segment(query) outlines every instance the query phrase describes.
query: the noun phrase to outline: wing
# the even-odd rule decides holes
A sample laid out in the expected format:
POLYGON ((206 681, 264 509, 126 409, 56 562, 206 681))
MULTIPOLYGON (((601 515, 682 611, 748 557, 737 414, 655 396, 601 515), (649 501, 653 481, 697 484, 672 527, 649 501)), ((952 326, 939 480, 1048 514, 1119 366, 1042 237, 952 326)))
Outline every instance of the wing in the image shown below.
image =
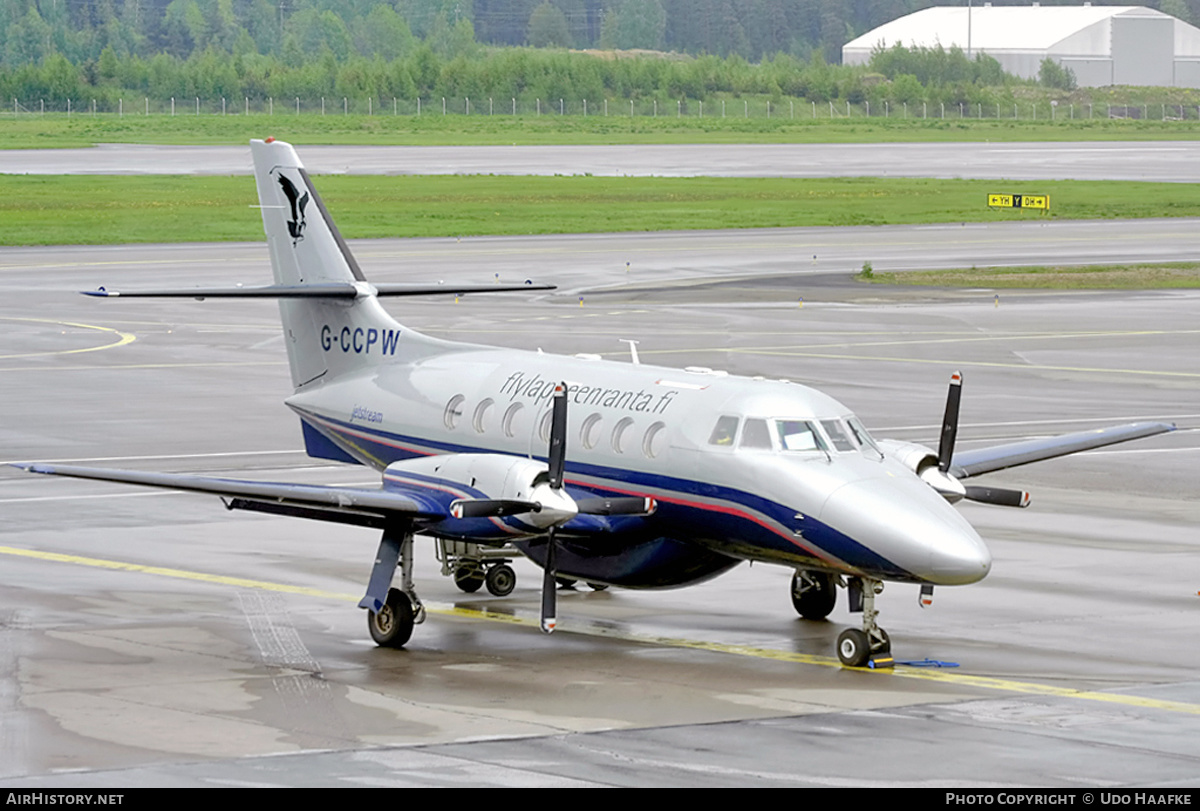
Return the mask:
POLYGON ((950 466, 950 474, 961 479, 1123 442, 1147 437, 1176 430, 1174 424, 1157 422, 1137 423, 1031 440, 955 453, 950 466))
POLYGON ((439 521, 448 517, 448 510, 439 500, 416 492, 397 493, 381 489, 339 487, 205 477, 187 474, 159 473, 51 464, 23 464, 14 466, 30 472, 210 494, 225 497, 228 509, 242 509, 380 528, 392 519, 403 518, 421 521, 439 521))

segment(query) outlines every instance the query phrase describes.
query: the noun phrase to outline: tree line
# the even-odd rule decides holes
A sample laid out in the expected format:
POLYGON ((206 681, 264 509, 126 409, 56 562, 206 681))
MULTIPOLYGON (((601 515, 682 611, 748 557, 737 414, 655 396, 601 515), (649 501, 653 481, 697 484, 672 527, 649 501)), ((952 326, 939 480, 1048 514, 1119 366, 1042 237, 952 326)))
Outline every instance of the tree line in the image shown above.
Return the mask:
MULTIPOLYGON (((746 96, 887 105, 923 102, 952 105, 1009 104, 1027 84, 1005 74, 995 60, 982 54, 970 60, 959 50, 894 48, 876 53, 867 66, 841 66, 830 61, 821 47, 797 47, 794 33, 806 21, 810 31, 840 17, 821 18, 821 9, 904 11, 918 3, 905 0, 827 3, 823 0, 688 0, 689 15, 671 0, 498 0, 395 0, 169 0, 0 0, 0 100, 45 100, 59 110, 72 98, 76 110, 95 101, 98 110, 116 110, 122 99, 204 99, 209 106, 224 98, 234 110, 241 103, 302 99, 309 109, 319 99, 373 100, 373 109, 392 108, 394 99, 466 99, 502 101, 515 99, 522 109, 557 100, 653 100, 662 104, 746 96), (744 37, 762 46, 764 25, 774 31, 774 47, 752 61, 738 48, 700 47, 695 55, 488 45, 480 39, 515 39, 522 24, 527 36, 539 12, 554 4, 554 26, 578 38, 589 32, 620 47, 634 43, 640 29, 662 30, 655 36, 683 38, 729 30, 738 19, 757 20, 744 37)), ((1047 70, 1044 84, 1066 88, 1070 79, 1047 70)))
MULTIPOLYGON (((753 62, 782 52, 806 61, 818 53, 826 62, 837 63, 845 42, 895 18, 932 5, 966 5, 967 0, 0 0, 0 64, 12 68, 40 62, 57 53, 75 65, 98 60, 106 47, 118 56, 148 59, 161 53, 185 60, 209 49, 228 55, 254 53, 288 59, 314 58, 327 49, 340 61, 354 57, 394 59, 422 40, 438 51, 469 43, 482 45, 663 50, 695 55, 738 56, 753 62)), ((1188 21, 1200 20, 1200 0, 1142 0, 1148 5, 1188 21)), ((1043 4, 1079 5, 1079 0, 1042 0, 1043 4)), ((1029 0, 993 0, 995 5, 1027 4, 1029 0)))

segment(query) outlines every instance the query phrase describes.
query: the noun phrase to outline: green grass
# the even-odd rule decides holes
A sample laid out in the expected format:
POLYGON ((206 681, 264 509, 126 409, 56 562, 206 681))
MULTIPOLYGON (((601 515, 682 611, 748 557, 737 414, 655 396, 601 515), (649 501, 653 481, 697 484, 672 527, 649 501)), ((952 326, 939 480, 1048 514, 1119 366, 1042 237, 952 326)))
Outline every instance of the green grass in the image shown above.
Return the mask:
POLYGON ((1091 289, 1147 289, 1200 288, 1200 265, 1193 263, 1144 263, 1128 265, 1068 266, 1034 266, 1010 268, 978 268, 949 270, 859 274, 857 280, 873 284, 1006 289, 1051 289, 1068 290, 1091 289))
MULTIPOLYGON (((1200 216, 1200 198, 1189 185, 1122 182, 1020 182, 914 179, 647 178, 463 176, 333 176, 318 177, 317 187, 347 238, 532 234, 809 226, 826 226, 1039 220, 1047 214, 986 208, 987 192, 1049 193, 1054 208, 1050 218, 1074 219, 1200 216)), ((252 177, 136 176, 0 176, 0 245, 91 244, 255 240, 263 238, 252 177)))
POLYGON ((548 115, 533 117, 425 114, 421 116, 285 114, 269 115, 160 114, 102 115, 52 113, 44 115, 0 113, 0 148, 51 148, 88 146, 98 143, 211 144, 245 145, 249 139, 273 135, 298 144, 409 145, 766 143, 1137 140, 1194 139, 1200 137, 1199 121, 1073 120, 1001 120, 886 118, 808 118, 812 108, 797 106, 797 119, 781 117, 653 117, 548 115))

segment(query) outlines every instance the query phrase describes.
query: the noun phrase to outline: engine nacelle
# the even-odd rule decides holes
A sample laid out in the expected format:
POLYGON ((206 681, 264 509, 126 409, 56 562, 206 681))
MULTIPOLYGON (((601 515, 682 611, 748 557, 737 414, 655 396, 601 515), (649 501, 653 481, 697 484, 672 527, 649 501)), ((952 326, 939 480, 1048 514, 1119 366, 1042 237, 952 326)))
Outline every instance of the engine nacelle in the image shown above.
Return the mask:
POLYGON ((965 497, 965 488, 959 480, 940 470, 938 466, 939 461, 937 453, 925 446, 915 443, 892 440, 882 440, 877 443, 885 454, 911 470, 940 494, 950 503, 956 503, 965 497))
MULTIPOLYGON (((531 500, 535 486, 547 478, 548 472, 546 463, 526 458, 497 454, 449 454, 409 460, 397 464, 394 474, 402 480, 411 474, 440 480, 445 483, 476 491, 478 497, 497 499, 531 500)), ((384 474, 394 473, 391 465, 384 474)))
POLYGON ((931 466, 936 467, 938 463, 937 453, 928 447, 916 443, 893 440, 878 440, 877 443, 884 453, 919 475, 927 468, 931 466))

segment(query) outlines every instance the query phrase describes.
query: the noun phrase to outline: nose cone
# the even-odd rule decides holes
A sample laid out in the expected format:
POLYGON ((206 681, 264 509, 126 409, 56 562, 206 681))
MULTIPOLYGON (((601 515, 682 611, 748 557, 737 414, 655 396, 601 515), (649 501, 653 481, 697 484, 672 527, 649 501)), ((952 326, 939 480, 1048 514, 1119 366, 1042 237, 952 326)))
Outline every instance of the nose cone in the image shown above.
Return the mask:
POLYGON ((940 585, 959 585, 977 582, 988 574, 991 564, 991 553, 973 528, 956 510, 926 484, 915 477, 902 477, 897 475, 847 483, 831 494, 821 511, 820 521, 864 546, 864 558, 879 558, 874 565, 885 567, 889 564, 922 581, 940 585))

